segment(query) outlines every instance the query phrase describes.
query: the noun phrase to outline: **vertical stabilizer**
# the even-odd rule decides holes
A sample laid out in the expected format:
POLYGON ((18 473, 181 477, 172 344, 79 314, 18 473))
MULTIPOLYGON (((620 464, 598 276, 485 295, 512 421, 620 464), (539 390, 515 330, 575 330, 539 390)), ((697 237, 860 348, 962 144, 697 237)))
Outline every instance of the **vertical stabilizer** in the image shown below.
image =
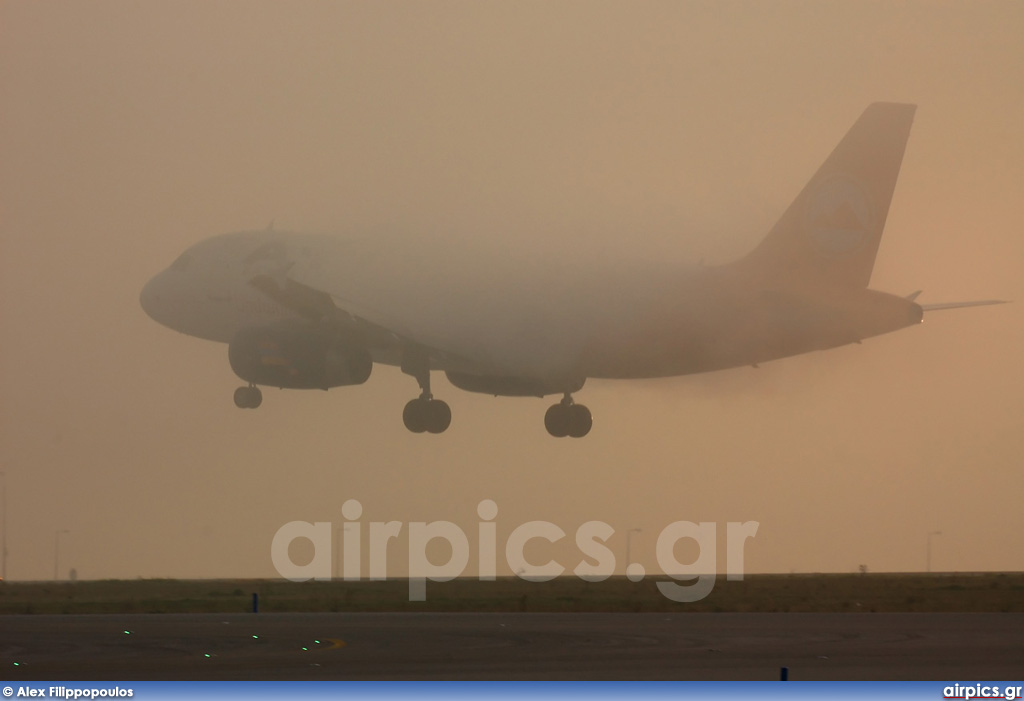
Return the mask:
POLYGON ((796 285, 864 288, 868 285, 916 107, 908 104, 874 103, 868 107, 759 245, 737 264, 758 279, 779 279, 796 285))

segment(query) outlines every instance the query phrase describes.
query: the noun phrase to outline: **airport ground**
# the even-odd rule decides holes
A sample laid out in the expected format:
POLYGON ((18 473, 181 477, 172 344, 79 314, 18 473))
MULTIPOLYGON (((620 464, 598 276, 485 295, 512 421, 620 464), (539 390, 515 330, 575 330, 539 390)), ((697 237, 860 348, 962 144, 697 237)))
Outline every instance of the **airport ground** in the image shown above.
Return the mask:
POLYGON ((741 582, 720 581, 707 599, 689 604, 670 602, 651 585, 618 579, 589 584, 570 578, 542 584, 515 580, 428 583, 427 602, 408 602, 408 582, 325 582, 140 580, 135 582, 5 583, 0 591, 0 674, 10 680, 285 679, 777 679, 786 666, 792 679, 1019 679, 1024 658, 1024 574, 936 575, 754 575, 741 582), (260 594, 260 612, 252 613, 253 592, 260 594))
POLYGON ((1024 612, 1024 573, 874 573, 866 574, 748 574, 743 581, 730 581, 720 575, 709 595, 696 602, 678 603, 660 594, 654 577, 632 583, 622 576, 591 583, 574 577, 562 577, 546 582, 530 582, 512 576, 488 582, 470 578, 426 583, 426 601, 409 601, 409 580, 292 582, 281 580, 189 580, 155 579, 0 583, 0 614, 161 613, 250 613, 253 594, 258 594, 261 612, 634 612, 694 613, 699 612, 957 612, 1024 612))

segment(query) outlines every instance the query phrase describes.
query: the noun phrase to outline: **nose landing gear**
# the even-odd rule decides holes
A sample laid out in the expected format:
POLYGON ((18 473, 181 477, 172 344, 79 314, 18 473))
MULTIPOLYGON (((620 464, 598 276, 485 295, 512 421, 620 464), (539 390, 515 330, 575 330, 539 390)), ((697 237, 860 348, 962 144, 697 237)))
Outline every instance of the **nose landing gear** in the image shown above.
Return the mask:
POLYGON ((576 404, 572 398, 571 394, 567 392, 559 403, 551 406, 547 411, 544 419, 545 427, 550 435, 558 438, 565 437, 581 438, 587 435, 591 429, 593 421, 591 413, 587 407, 581 404, 576 404))

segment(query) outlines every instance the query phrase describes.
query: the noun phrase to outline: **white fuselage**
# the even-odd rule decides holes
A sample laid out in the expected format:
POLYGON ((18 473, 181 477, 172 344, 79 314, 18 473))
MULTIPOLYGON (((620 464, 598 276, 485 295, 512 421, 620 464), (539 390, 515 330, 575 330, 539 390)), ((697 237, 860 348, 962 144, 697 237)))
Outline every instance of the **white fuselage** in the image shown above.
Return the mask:
POLYGON ((869 104, 754 250, 732 264, 713 267, 638 267, 617 259, 603 264, 558 261, 534 251, 516 258, 467 246, 373 238, 358 239, 267 231, 226 234, 197 243, 145 286, 140 302, 152 319, 184 333, 228 344, 230 367, 249 385, 236 389, 235 405, 251 409, 261 405, 260 384, 299 389, 341 387, 366 382, 375 363, 395 364, 416 380, 422 392, 403 409, 403 423, 412 432, 444 433, 451 421, 450 407, 431 393, 430 370, 443 369, 454 386, 469 391, 508 396, 563 395, 545 414, 545 428, 554 437, 584 437, 592 427, 592 414, 572 398, 588 378, 630 379, 685 375, 742 366, 847 344, 919 323, 925 310, 998 303, 994 300, 928 305, 868 288, 915 112, 915 105, 894 103, 869 104))
MULTIPOLYGON (((612 267, 601 270, 566 270, 550 264, 524 268, 485 258, 469 258, 441 250, 390 250, 380 243, 344 240, 328 236, 264 231, 220 235, 196 244, 145 286, 140 299, 148 315, 172 329, 208 340, 230 342, 241 329, 301 317, 251 284, 254 276, 293 280, 325 293, 344 311, 438 352, 433 367, 482 374, 547 379, 575 377, 634 378, 680 375, 745 365, 854 342, 920 321, 920 307, 902 298, 867 290, 805 289, 796 284, 751 278, 733 266, 689 268, 670 274, 612 267)), ((375 362, 400 363, 392 348, 381 346, 373 351, 375 362)))

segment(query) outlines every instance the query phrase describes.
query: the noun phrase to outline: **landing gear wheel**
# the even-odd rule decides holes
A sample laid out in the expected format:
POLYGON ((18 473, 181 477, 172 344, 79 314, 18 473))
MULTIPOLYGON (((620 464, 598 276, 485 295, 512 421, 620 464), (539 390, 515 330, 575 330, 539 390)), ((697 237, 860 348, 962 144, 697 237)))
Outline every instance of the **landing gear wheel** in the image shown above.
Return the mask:
POLYGON ((444 432, 450 425, 452 416, 450 408, 445 401, 431 399, 426 404, 426 414, 427 418, 426 427, 428 432, 436 434, 444 432))
POLYGON ((556 404, 550 407, 547 411, 544 419, 545 427, 550 435, 557 438, 565 437, 569 435, 569 420, 568 405, 556 404))
POLYGON ((412 400, 407 403, 403 412, 403 421, 407 429, 415 433, 427 432, 437 434, 444 432, 451 424, 451 411, 446 402, 429 398, 421 397, 412 400))
POLYGON ((583 405, 575 404, 568 407, 568 435, 573 438, 581 438, 587 435, 591 429, 593 422, 591 413, 587 407, 583 405))
POLYGON ((234 393, 234 402, 237 407, 244 409, 254 409, 259 407, 262 402, 262 393, 260 389, 252 385, 237 388, 234 393))
POLYGON ((403 421, 407 429, 414 433, 422 433, 427 430, 426 401, 418 398, 412 400, 407 403, 403 411, 403 421))
POLYGON ((557 438, 565 437, 582 438, 590 432, 593 423, 591 413, 586 406, 574 403, 571 396, 567 393, 561 402, 550 407, 545 414, 545 427, 549 434, 557 438))

